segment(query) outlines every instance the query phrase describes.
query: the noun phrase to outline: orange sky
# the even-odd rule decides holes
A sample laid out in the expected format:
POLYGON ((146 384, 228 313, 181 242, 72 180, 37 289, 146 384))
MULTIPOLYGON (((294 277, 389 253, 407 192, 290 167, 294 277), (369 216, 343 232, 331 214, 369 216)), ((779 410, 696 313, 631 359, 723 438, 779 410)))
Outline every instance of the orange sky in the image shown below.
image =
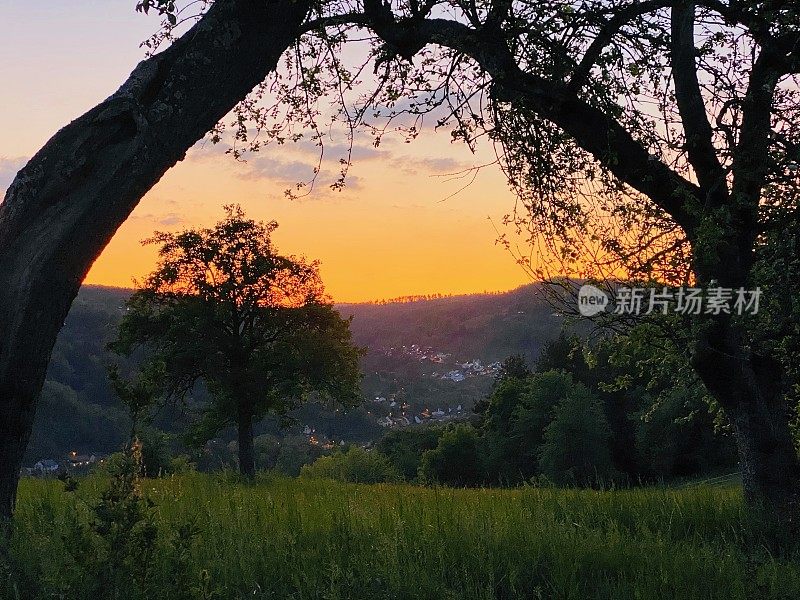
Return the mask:
MULTIPOLYGON (((501 247, 494 244, 496 234, 488 216, 498 222, 513 207, 513 199, 498 168, 485 168, 465 191, 448 199, 465 181, 441 176, 487 161, 491 154, 474 157, 462 146, 449 143, 449 133, 428 131, 411 145, 397 138, 387 138, 378 151, 371 147, 367 135, 359 142, 348 188, 341 193, 329 191, 330 174, 324 172, 315 192, 302 200, 286 200, 281 192, 295 181, 308 178, 317 157, 302 147, 269 148, 245 164, 237 163, 212 144, 199 145, 148 194, 93 267, 86 282, 125 286, 154 268, 154 250, 138 243, 154 231, 210 224, 222 216, 222 204, 240 203, 251 217, 280 222, 274 237, 280 250, 322 260, 322 274, 329 293, 338 301, 357 301, 419 294, 494 291, 513 288, 528 281, 523 271, 501 247)), ((0 23, 4 24, 0 49, 0 188, 5 188, 20 165, 60 127, 112 93, 143 55, 137 44, 157 27, 157 23, 134 12, 134 0, 93 0, 77 3, 72 0, 52 0, 45 3, 5 0, 0 6, 0 23)), ((328 171, 335 169, 338 156, 333 150, 328 171)))

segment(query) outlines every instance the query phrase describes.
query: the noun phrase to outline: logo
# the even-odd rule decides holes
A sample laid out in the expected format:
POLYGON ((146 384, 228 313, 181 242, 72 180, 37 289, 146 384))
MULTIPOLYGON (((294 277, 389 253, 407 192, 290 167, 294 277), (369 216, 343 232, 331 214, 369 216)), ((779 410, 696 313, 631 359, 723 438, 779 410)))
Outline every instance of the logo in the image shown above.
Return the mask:
POLYGON ((590 317, 604 311, 609 303, 609 298, 601 289, 589 284, 585 284, 579 289, 577 300, 579 313, 586 317, 590 317))

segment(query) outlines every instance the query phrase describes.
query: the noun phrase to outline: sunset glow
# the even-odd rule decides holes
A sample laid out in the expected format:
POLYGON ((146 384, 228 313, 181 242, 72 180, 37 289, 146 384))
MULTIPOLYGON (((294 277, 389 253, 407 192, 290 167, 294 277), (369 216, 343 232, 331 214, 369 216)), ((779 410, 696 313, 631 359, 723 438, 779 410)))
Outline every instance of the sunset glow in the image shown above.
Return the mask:
MULTIPOLYGON (((343 141, 331 139, 325 165, 313 192, 302 200, 287 200, 282 192, 297 181, 309 179, 317 159, 314 148, 288 146, 269 148, 245 164, 224 154, 225 147, 201 142, 149 192, 97 261, 85 281, 89 283, 127 287, 154 268, 154 249, 139 244, 155 230, 173 231, 189 226, 208 225, 221 218, 223 204, 238 203, 254 218, 280 222, 275 237, 279 250, 320 260, 327 290, 337 301, 356 301, 435 293, 448 294, 507 290, 530 280, 503 248, 495 243, 497 225, 515 203, 497 166, 483 168, 469 187, 454 196, 470 179, 450 175, 493 160, 490 149, 475 157, 464 146, 451 144, 449 131, 434 132, 432 123, 416 141, 406 145, 399 136, 388 136, 377 150, 367 134, 358 140, 347 189, 338 193, 328 189, 343 141)), ((0 21, 6 27, 0 42, 0 130, 0 188, 5 189, 18 169, 56 130, 113 92, 144 54, 138 44, 158 27, 157 19, 136 14, 130 0, 76 3, 58 0, 41 4, 13 2, 0 6, 0 21)))

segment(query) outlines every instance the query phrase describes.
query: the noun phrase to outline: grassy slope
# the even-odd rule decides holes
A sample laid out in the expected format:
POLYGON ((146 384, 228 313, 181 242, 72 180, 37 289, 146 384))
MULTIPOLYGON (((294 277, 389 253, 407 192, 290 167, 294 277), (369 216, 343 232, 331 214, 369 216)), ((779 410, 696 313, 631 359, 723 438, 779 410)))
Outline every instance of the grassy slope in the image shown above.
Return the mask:
MULTIPOLYGON (((365 486, 264 477, 254 485, 244 485, 225 475, 191 475, 147 483, 147 494, 157 503, 158 521, 176 524, 195 519, 201 532, 190 559, 192 577, 206 569, 219 598, 645 598, 800 598, 800 565, 743 556, 740 535, 741 503, 739 490, 732 487, 699 487, 681 490, 647 489, 603 492, 538 489, 510 490, 459 490, 396 486, 365 486)), ((58 481, 24 480, 21 486, 14 553, 30 577, 57 583, 70 567, 64 545, 72 521, 98 493, 99 480, 84 480, 77 494, 66 494, 58 481)), ((164 588, 164 598, 171 598, 170 589, 164 588)))

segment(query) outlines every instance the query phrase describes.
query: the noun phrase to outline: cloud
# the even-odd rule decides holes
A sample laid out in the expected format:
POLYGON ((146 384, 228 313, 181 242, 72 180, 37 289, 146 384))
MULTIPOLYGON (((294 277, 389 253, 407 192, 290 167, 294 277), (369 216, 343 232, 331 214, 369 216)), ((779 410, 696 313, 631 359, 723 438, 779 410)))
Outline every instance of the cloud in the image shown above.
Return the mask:
POLYGON ((273 156, 263 155, 248 158, 239 176, 243 179, 254 180, 266 180, 289 184, 310 180, 313 176, 314 165, 309 161, 283 160, 273 156))
MULTIPOLYGON (((230 166, 235 177, 249 181, 271 183, 283 189, 293 188, 298 183, 309 184, 314 178, 314 168, 319 164, 320 148, 311 141, 306 139, 293 143, 266 146, 259 153, 245 154, 240 162, 225 153, 231 146, 228 137, 216 145, 206 141, 194 146, 188 160, 203 162, 212 160, 230 166)), ((461 172, 474 166, 472 162, 445 156, 409 155, 408 144, 388 144, 375 147, 371 136, 363 132, 355 138, 350 157, 353 164, 345 180, 345 192, 362 190, 366 181, 374 181, 373 175, 366 170, 379 162, 381 169, 398 172, 411 176, 449 175, 461 172)), ((346 159, 349 151, 348 143, 341 143, 340 139, 325 140, 320 173, 316 175, 312 199, 327 199, 330 185, 338 180, 340 173, 340 159, 346 159)), ((384 141, 398 136, 387 136, 384 141)), ((300 194, 309 191, 307 186, 300 194)), ((342 197, 336 192, 335 197, 342 197)))
MULTIPOLYGON (((273 183, 285 189, 292 188, 298 183, 310 183, 315 175, 314 170, 320 163, 320 148, 310 141, 304 140, 294 143, 268 145, 256 153, 245 153, 239 161, 226 152, 232 147, 228 136, 221 143, 213 144, 207 140, 196 143, 187 156, 187 160, 200 163, 216 160, 216 164, 230 166, 233 176, 244 180, 273 183)), ((324 146, 324 153, 320 170, 316 177, 314 197, 319 198, 323 197, 329 186, 338 180, 340 173, 340 159, 346 159, 348 155, 348 144, 327 141, 324 146)), ((355 163, 378 160, 391 160, 391 153, 377 149, 366 139, 360 140, 356 139, 352 147, 351 161, 355 163)), ((353 174, 348 174, 345 184, 347 190, 358 190, 362 185, 362 180, 353 174)))
POLYGON ((149 213, 141 215, 134 214, 130 218, 133 220, 137 220, 146 222, 156 226, 171 227, 187 223, 186 220, 182 214, 175 212, 171 212, 169 213, 159 214, 149 213))
POLYGON ((448 157, 422 157, 400 156, 392 160, 402 166, 403 172, 410 175, 416 175, 420 172, 426 173, 430 175, 449 175, 459 173, 474 166, 472 163, 448 157))
POLYGON ((28 162, 29 158, 19 157, 12 158, 0 156, 0 199, 5 196, 5 192, 10 185, 19 170, 28 162))
MULTIPOLYGON (((276 183, 284 187, 293 187, 298 183, 310 183, 314 177, 314 169, 318 162, 310 160, 286 160, 279 158, 273 153, 267 153, 249 157, 237 176, 245 180, 266 181, 276 183)), ((315 197, 321 197, 319 193, 324 191, 338 179, 340 175, 338 161, 323 159, 322 167, 315 180, 315 197)), ((346 176, 345 185, 347 190, 359 190, 362 186, 362 179, 350 173, 346 176)))
POLYGON ((185 222, 185 219, 180 215, 176 213, 170 213, 163 216, 158 220, 158 224, 164 226, 173 226, 181 224, 185 222))
MULTIPOLYGON (((375 148, 372 143, 367 144, 363 141, 355 140, 350 155, 352 161, 364 161, 385 159, 389 156, 389 152, 375 148)), ((347 157, 349 149, 347 145, 343 144, 326 144, 324 148, 325 155, 336 160, 347 157)))

